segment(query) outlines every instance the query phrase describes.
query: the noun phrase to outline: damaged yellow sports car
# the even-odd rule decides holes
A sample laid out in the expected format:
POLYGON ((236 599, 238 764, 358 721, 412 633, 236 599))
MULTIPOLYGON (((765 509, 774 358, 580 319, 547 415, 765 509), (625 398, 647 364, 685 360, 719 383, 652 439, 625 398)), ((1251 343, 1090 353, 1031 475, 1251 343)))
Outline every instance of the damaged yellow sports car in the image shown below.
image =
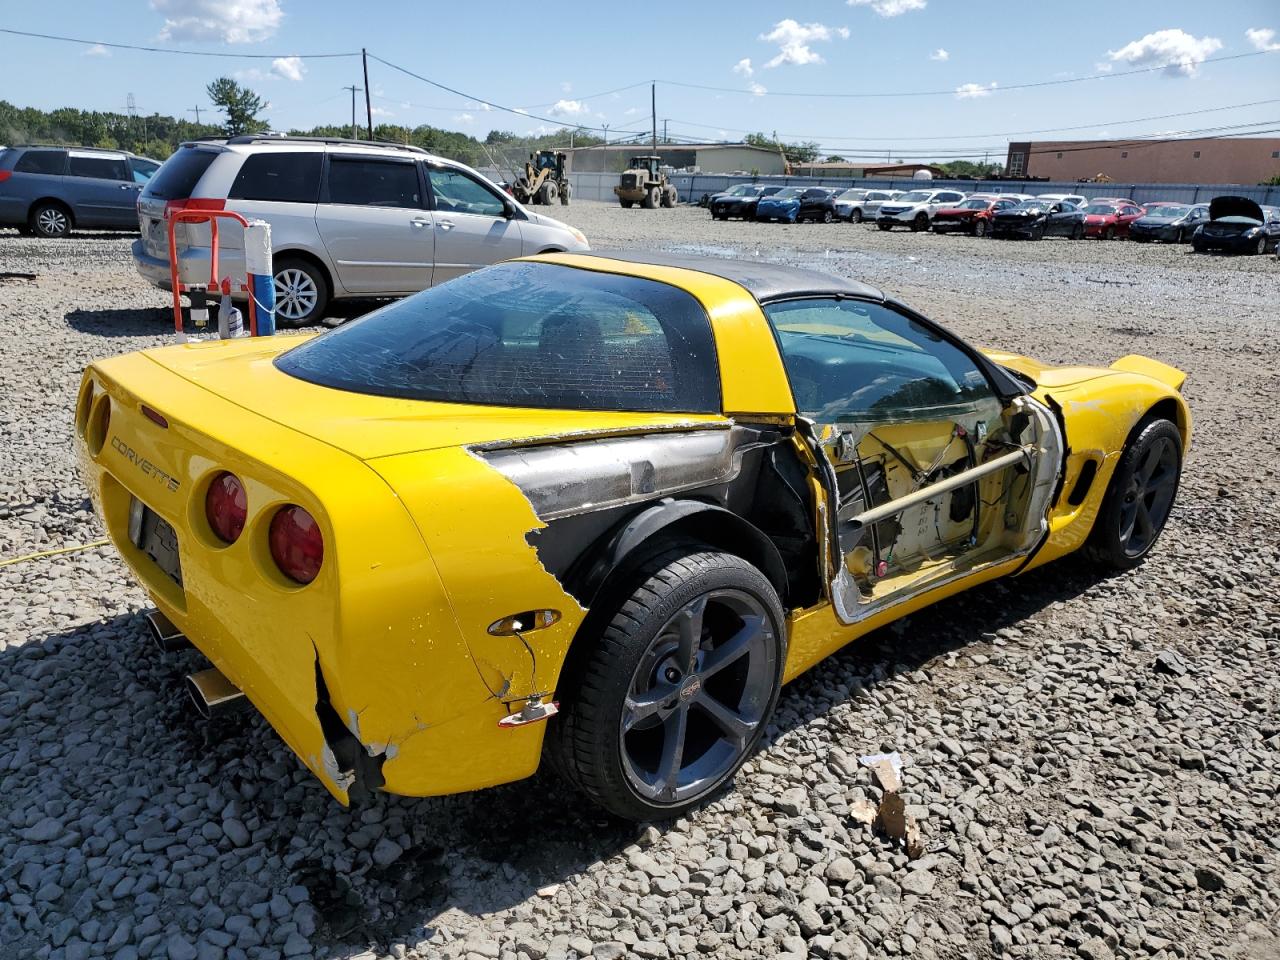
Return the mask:
POLYGON ((857 636, 973 585, 1033 568, 1084 546, 1105 567, 1132 567, 1151 551, 1171 511, 1192 427, 1179 370, 1133 355, 1104 369, 1048 366, 1014 354, 976 350, 876 288, 774 264, 649 254, 545 255, 489 267, 403 300, 320 336, 237 340, 166 347, 99 361, 86 370, 77 407, 78 451, 94 502, 117 548, 156 602, 155 627, 169 645, 193 643, 214 666, 188 680, 202 710, 250 701, 341 802, 375 789, 418 796, 471 790, 531 776, 546 754, 592 801, 625 818, 676 816, 727 782, 760 738, 783 684, 857 636))

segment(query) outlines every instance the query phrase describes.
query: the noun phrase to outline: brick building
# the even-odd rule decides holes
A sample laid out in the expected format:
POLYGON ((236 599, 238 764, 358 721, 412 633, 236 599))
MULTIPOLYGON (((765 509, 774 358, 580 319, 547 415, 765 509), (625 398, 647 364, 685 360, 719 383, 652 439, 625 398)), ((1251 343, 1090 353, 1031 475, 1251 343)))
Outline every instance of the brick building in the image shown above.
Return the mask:
POLYGON ((1048 141, 1009 143, 1005 174, 1010 177, 1029 176, 1057 181, 1086 180, 1102 175, 1118 182, 1185 183, 1227 183, 1255 185, 1280 174, 1280 138, 1238 137, 1164 140, 1048 141))

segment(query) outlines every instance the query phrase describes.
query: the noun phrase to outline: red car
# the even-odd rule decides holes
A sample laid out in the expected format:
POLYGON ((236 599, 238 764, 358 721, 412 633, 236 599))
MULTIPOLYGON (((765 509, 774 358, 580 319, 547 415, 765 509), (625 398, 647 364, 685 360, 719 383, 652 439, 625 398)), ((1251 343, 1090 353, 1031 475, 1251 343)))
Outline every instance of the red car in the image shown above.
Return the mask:
POLYGON ((1129 225, 1144 214, 1145 209, 1127 200, 1100 200, 1094 199, 1085 208, 1085 236, 1103 239, 1114 239, 1118 237, 1127 237, 1129 233, 1129 225))
POLYGON ((977 237, 984 237, 990 232, 991 219, 995 212, 1016 206, 1016 200, 988 195, 973 195, 954 207, 939 209, 934 215, 932 226, 933 231, 939 233, 954 231, 963 231, 977 237))

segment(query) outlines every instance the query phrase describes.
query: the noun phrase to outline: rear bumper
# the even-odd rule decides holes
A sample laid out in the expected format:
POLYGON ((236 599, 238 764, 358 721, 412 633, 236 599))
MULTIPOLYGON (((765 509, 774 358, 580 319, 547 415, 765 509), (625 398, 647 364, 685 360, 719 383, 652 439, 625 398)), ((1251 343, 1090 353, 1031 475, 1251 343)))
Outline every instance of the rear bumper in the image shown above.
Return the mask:
MULTIPOLYGON (((170 265, 168 259, 157 257, 147 251, 144 240, 140 238, 132 242, 131 251, 138 273, 152 285, 167 291, 172 289, 170 265)), ((210 257, 208 247, 190 247, 179 254, 179 275, 183 284, 207 284, 210 278, 210 257)), ((233 278, 233 286, 237 288, 244 282, 245 266, 243 251, 232 249, 219 250, 219 272, 221 276, 233 278)))
MULTIPOLYGON (((189 382, 143 354, 130 354, 95 364, 85 373, 94 397, 77 411, 77 457, 96 510, 119 553, 156 605, 251 702, 334 797, 346 804, 356 780, 340 759, 354 748, 376 764, 387 792, 417 795, 463 792, 531 775, 540 757, 542 726, 508 732, 496 724, 509 711, 485 685, 415 521, 382 478, 358 459, 257 415, 189 382), (276 509, 287 503, 299 503, 315 516, 324 536, 325 558, 318 580, 302 588, 277 573, 265 538, 276 509), (213 476, 226 468, 242 478, 248 491, 249 515, 242 536, 229 546, 213 538, 203 518, 203 498, 213 476), (174 527, 182 572, 179 585, 129 538, 129 511, 136 498, 174 527), (162 412, 170 424, 162 429, 139 413, 142 403, 162 412), (109 427, 95 435, 99 405, 110 405, 109 427)), ((229 352, 271 348, 248 340, 174 348, 229 352)))

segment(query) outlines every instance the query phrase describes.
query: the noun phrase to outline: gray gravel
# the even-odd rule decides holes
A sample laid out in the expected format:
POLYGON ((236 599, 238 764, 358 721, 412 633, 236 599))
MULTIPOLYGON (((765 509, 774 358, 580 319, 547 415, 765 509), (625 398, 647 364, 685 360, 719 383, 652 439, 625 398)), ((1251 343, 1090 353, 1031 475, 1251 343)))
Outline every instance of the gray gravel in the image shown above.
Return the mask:
MULTIPOLYGON (((1197 431, 1178 507, 1156 556, 1135 572, 1103 580, 1074 560, 971 592, 862 640, 788 687, 763 748, 728 793, 681 822, 640 827, 602 820, 550 776, 472 795, 424 800, 383 797, 362 811, 340 809, 258 717, 202 726, 184 706, 178 679, 199 664, 195 653, 161 657, 144 638, 145 598, 107 548, 0 568, 0 958, 486 957, 493 958, 643 957, 1277 957, 1280 608, 1277 451, 1280 431, 1275 260, 1192 256, 1186 248, 1091 242, 1003 243, 851 227, 714 223, 697 208, 649 212, 581 202, 552 212, 583 228, 598 247, 659 247, 777 258, 877 283, 972 339, 1066 362, 1107 362, 1124 353, 1145 352, 1186 369, 1197 431), (904 797, 925 831, 928 853, 912 863, 849 817, 851 805, 871 794, 857 755, 892 750, 906 756, 904 797)), ((85 542, 101 536, 73 467, 70 424, 80 369, 92 358, 167 341, 166 299, 135 277, 122 236, 33 241, 0 230, 0 273, 35 272, 35 281, 0 279, 0 444, 0 558, 85 542)))

